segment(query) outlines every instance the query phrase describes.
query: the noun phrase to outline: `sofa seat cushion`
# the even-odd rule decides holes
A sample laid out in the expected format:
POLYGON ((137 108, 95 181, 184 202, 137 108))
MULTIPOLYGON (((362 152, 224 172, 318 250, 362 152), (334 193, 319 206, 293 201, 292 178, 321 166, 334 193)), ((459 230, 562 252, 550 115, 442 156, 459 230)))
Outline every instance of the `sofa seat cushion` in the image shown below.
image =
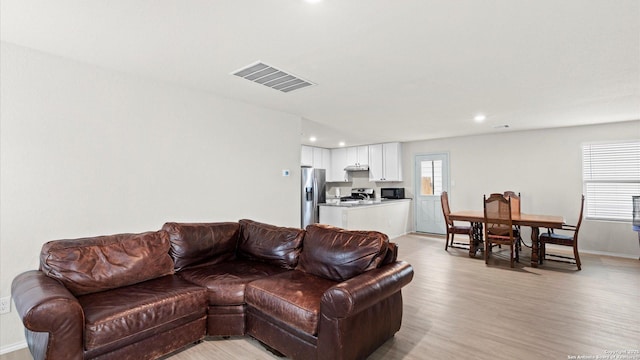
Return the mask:
POLYGON ((280 267, 261 262, 246 260, 235 260, 231 261, 212 265, 201 266, 187 269, 177 273, 182 277, 188 281, 206 288, 208 303, 211 306, 242 305, 245 304, 245 287, 249 282, 287 271, 291 271, 280 267))
POLYGON ((336 282, 300 271, 290 271, 284 273, 252 282, 247 285, 246 296, 247 305, 258 310, 265 315, 275 318, 297 329, 312 335, 317 335, 320 310, 320 301, 325 291, 336 284, 336 282))
POLYGON ((85 350, 90 350, 127 339, 132 343, 156 333, 158 329, 174 324, 178 326, 206 315, 206 289, 188 282, 174 275, 170 275, 132 285, 102 292, 81 296, 78 299, 84 311, 85 317, 85 350))

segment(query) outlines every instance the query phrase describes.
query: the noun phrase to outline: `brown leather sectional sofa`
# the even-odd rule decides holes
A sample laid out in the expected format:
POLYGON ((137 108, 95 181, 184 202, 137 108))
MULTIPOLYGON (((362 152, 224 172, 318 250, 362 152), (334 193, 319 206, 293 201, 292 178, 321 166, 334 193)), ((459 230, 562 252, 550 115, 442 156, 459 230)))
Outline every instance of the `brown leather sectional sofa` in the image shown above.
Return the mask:
POLYGON ((52 241, 42 245, 40 269, 26 272, 16 277, 12 285, 12 296, 24 325, 28 345, 34 359, 154 359, 210 336, 249 335, 292 359, 364 359, 400 329, 402 317, 401 289, 413 279, 413 269, 408 263, 396 260, 398 248, 379 232, 350 231, 319 225, 310 225, 306 230, 273 226, 249 220, 241 220, 236 223, 166 223, 160 231, 137 234, 122 234, 81 239, 52 241))

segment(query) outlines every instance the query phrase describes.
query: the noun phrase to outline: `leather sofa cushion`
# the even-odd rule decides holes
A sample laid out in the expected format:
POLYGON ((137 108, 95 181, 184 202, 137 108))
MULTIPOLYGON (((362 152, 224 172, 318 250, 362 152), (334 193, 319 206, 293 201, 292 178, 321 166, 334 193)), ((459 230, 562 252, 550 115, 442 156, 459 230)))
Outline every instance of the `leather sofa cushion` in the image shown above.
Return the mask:
POLYGON ((266 278, 254 281, 247 285, 246 294, 247 305, 256 309, 265 315, 276 319, 297 329, 312 335, 317 335, 320 310, 320 301, 325 291, 336 284, 336 282, 319 277, 300 271, 294 270, 266 278))
POLYGON ((297 269, 328 279, 336 281, 343 281, 377 267, 382 263, 390 249, 388 238, 385 234, 374 231, 351 231, 326 225, 313 224, 307 227, 302 251, 297 269))
POLYGON ((241 230, 238 248, 238 254, 243 258, 265 262, 283 267, 288 269, 292 269, 296 266, 300 252, 305 231, 301 229, 295 228, 280 227, 244 219, 239 221, 241 230))
POLYGON ((388 245, 388 249, 384 259, 379 266, 379 267, 383 265, 389 264, 397 261, 398 249, 397 244, 395 243, 389 242, 388 245))
POLYGON ((179 275, 188 281, 207 288, 207 293, 208 303, 210 306, 233 305, 241 305, 245 304, 245 289, 248 282, 263 278, 283 272, 288 270, 281 267, 260 262, 239 259, 239 260, 232 261, 211 265, 200 266, 187 269, 180 272, 179 275))
POLYGON ((155 330, 171 323, 185 323, 206 314, 206 289, 190 283, 174 275, 169 275, 133 285, 98 293, 81 296, 78 299, 84 311, 85 317, 85 350, 90 350, 108 345, 129 338, 131 344, 152 334, 155 330))
POLYGON ((122 287, 173 273, 173 262, 168 253, 170 244, 168 234, 162 231, 137 234, 122 234, 67 240, 58 240, 45 243, 42 248, 40 256, 40 267, 45 274, 60 281, 76 296, 122 287))
POLYGON ((204 263, 208 263, 212 264, 227 261, 235 258, 235 254, 237 245, 240 227, 238 223, 232 222, 210 223, 179 223, 172 222, 164 224, 163 229, 168 232, 171 245, 170 254, 174 261, 175 265, 175 270, 178 271, 186 267, 204 263))

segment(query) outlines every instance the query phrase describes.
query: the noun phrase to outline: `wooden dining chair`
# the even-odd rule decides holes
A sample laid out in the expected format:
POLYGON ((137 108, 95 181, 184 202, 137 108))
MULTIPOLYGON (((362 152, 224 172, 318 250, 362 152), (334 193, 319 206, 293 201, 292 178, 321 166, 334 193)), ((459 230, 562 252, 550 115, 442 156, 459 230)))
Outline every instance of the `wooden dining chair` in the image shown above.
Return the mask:
POLYGON ((578 251, 578 236, 583 216, 584 204, 585 198, 582 194, 581 203, 580 214, 576 225, 563 225, 561 229, 555 229, 568 232, 572 234, 561 234, 555 233, 554 229, 548 229, 547 233, 541 234, 539 238, 540 244, 540 254, 539 261, 541 265, 544 260, 548 260, 575 263, 577 266, 578 270, 581 270, 581 263, 578 251), (557 254, 547 254, 546 252, 546 244, 550 244, 568 246, 572 246, 574 258, 557 254), (545 258, 548 255, 550 258, 545 258))
POLYGON ((491 194, 488 199, 484 195, 484 247, 485 263, 488 264, 490 253, 493 245, 508 245, 510 248, 510 267, 514 268, 514 260, 519 263, 519 255, 515 237, 512 219, 511 205, 511 201, 502 194, 491 194))
MULTIPOLYGON (((505 191, 503 196, 511 201, 511 207, 512 219, 514 215, 520 215, 521 211, 521 198, 520 193, 516 193, 513 191, 505 191)), ((521 229, 519 225, 514 225, 514 237, 516 238, 517 242, 518 249, 521 250, 521 244, 523 243, 521 235, 521 229)))
POLYGON ((447 251, 449 246, 453 247, 458 248, 466 249, 467 248, 459 245, 468 245, 464 243, 458 243, 454 242, 454 238, 455 234, 465 234, 469 236, 469 244, 471 243, 472 239, 472 226, 455 225, 453 221, 449 218, 450 210, 448 196, 448 192, 443 191, 441 195, 441 202, 443 213, 445 219, 446 225, 446 234, 445 251, 447 251))

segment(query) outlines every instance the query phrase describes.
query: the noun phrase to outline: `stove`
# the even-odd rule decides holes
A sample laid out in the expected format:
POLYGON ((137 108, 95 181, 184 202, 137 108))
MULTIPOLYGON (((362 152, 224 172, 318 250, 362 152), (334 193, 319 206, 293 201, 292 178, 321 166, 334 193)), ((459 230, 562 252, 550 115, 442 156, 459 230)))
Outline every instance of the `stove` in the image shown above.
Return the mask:
POLYGON ((366 200, 373 199, 375 193, 374 189, 370 188, 352 188, 350 196, 341 197, 340 200, 344 201, 353 200, 366 200))

